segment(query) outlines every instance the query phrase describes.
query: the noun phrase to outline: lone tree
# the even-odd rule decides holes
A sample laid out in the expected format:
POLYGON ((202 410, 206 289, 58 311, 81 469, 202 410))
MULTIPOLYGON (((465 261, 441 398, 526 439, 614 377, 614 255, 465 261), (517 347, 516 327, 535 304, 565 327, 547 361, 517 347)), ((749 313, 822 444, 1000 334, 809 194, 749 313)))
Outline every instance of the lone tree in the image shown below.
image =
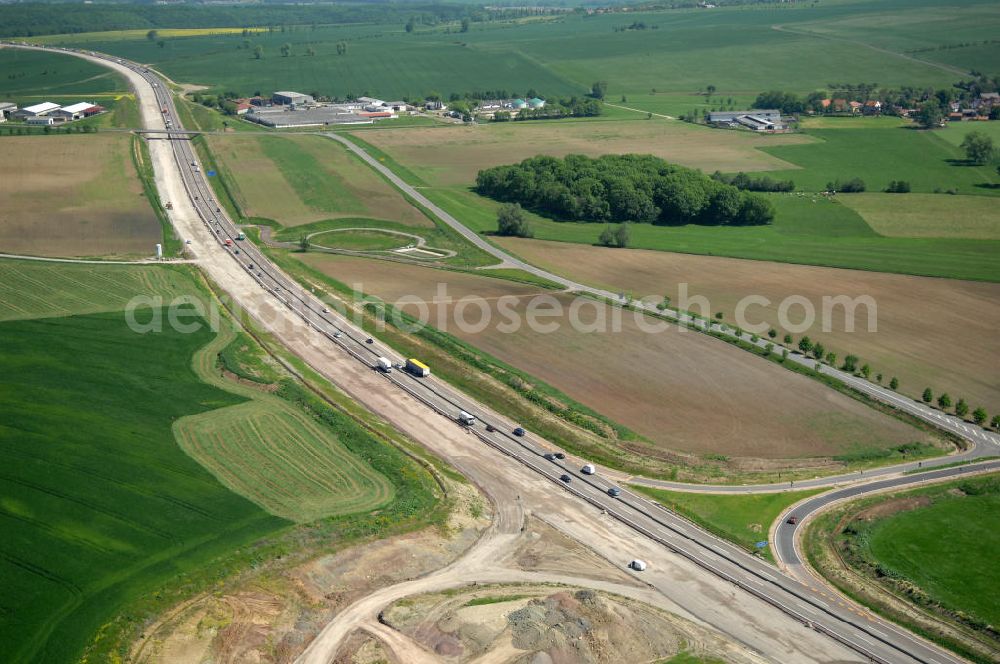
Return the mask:
POLYGON ((814 356, 817 360, 822 361, 825 353, 825 347, 820 343, 818 342, 813 345, 812 352, 814 356))
POLYGON ((147 40, 151 41, 155 41, 158 37, 158 31, 154 29, 150 29, 146 34, 147 40))
POLYGON ((966 401, 961 397, 955 405, 955 414, 963 419, 967 415, 969 411, 969 407, 966 401))
POLYGON ((615 231, 615 245, 620 248, 627 248, 630 244, 631 238, 630 223, 626 222, 620 224, 615 231))
POLYGON ((262 58, 264 50, 262 45, 259 44, 254 47, 253 53, 254 51, 254 58, 258 60, 262 58))
POLYGON ((786 344, 790 344, 793 342, 793 338, 791 334, 785 334, 783 338, 783 343, 786 344))
POLYGON ((502 236, 512 236, 529 238, 533 236, 533 232, 521 206, 517 203, 505 204, 501 206, 498 212, 497 219, 498 228, 497 233, 502 236))
POLYGON ((408 20, 405 26, 405 30, 407 33, 411 33, 414 31, 416 24, 416 19, 412 17, 408 20))
POLYGON ((706 86, 706 93, 708 97, 709 97, 713 96, 717 89, 715 85, 711 84, 710 84, 706 86))
POLYGON ((855 355, 848 354, 844 359, 841 369, 849 373, 854 373, 857 369, 858 357, 855 355))
POLYGON ((922 396, 923 403, 930 403, 933 399, 933 393, 930 387, 924 389, 922 396))
POLYGON ((919 125, 927 129, 935 128, 941 126, 944 117, 941 109, 936 100, 932 100, 925 103, 918 111, 915 118, 919 125))
POLYGON ((938 405, 942 410, 946 410, 951 407, 952 403, 949 393, 942 393, 937 400, 938 405))
POLYGON ((302 252, 308 252, 311 246, 311 242, 308 235, 302 234, 298 240, 299 250, 302 252))
POLYGON ((595 81, 591 87, 590 96, 596 99, 604 100, 607 90, 607 81, 595 81))
POLYGON ((286 42, 280 48, 280 50, 282 57, 289 57, 292 47, 290 43, 286 42))
POLYGON ((889 384, 890 389, 895 390, 893 391, 897 390, 897 389, 899 385, 899 381, 897 377, 892 377, 889 384))
POLYGON ((770 339, 774 339, 777 335, 777 331, 773 328, 769 329, 767 334, 770 339))
POLYGON ((994 158, 995 152, 992 138, 980 131, 972 131, 966 135, 961 144, 961 146, 965 151, 967 159, 974 164, 979 165, 984 165, 989 163, 994 158))
POLYGON ((808 354, 813 346, 811 341, 808 336, 803 336, 798 343, 798 347, 800 351, 804 354, 808 354))
POLYGON ((985 423, 988 417, 987 411, 981 406, 975 409, 972 414, 974 422, 981 427, 985 423))
POLYGON ((469 32, 470 24, 470 18, 462 18, 461 23, 460 32, 465 33, 469 32))

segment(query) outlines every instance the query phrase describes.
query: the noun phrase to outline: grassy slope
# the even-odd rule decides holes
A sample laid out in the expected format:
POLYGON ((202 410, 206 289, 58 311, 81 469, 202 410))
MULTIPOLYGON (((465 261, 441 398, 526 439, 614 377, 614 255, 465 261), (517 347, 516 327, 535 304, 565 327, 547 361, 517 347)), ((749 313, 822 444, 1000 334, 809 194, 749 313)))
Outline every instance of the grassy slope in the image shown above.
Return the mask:
MULTIPOLYGON (((824 490, 794 491, 766 494, 732 495, 700 494, 661 490, 639 485, 632 485, 633 489, 647 495, 666 507, 694 521, 714 533, 751 551, 757 551, 756 542, 767 541, 770 526, 783 510, 800 500, 816 494, 824 490)), ((763 553, 770 560, 774 560, 769 549, 764 549, 763 553)))
POLYGON ((210 332, 138 335, 129 330, 120 313, 3 323, 4 423, 0 436, 7 469, 3 474, 3 575, 5 580, 3 642, 14 661, 74 661, 90 637, 123 604, 139 598, 171 578, 190 574, 210 559, 288 526, 288 522, 270 515, 229 490, 177 447, 170 426, 176 418, 235 404, 241 398, 202 383, 190 368, 191 355, 211 338, 210 332))
POLYGON ((992 625, 1000 624, 1000 601, 994 593, 982 591, 988 588, 1000 588, 1000 568, 992 564, 984 564, 1000 546, 1000 531, 996 526, 1000 511, 1000 493, 990 495, 955 497, 942 497, 930 506, 894 515, 879 521, 871 528, 868 544, 869 553, 889 570, 911 581, 943 605, 965 612, 992 625))
POLYGON ((884 616, 975 662, 992 662, 997 646, 996 633, 984 630, 989 616, 995 621, 1000 608, 995 593, 982 591, 997 584, 991 563, 997 544, 996 518, 999 508, 1000 486, 996 472, 991 474, 861 499, 820 514, 804 532, 803 547, 810 564, 846 594, 884 616), (921 615, 900 608, 899 602, 919 606, 921 615), (877 513, 879 507, 897 500, 888 515, 877 513), (876 516, 857 519, 859 513, 876 509, 876 516), (887 591, 895 598, 892 604, 887 604, 887 591), (938 620, 951 626, 944 631, 938 620), (923 616, 923 611, 932 614, 932 620, 923 616))

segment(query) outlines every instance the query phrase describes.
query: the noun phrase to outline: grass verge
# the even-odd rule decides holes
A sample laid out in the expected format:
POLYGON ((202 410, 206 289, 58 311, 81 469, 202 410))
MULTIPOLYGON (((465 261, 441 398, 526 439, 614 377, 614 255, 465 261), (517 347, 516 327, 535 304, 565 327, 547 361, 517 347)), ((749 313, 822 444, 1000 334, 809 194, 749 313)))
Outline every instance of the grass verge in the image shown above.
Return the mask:
POLYGON ((810 565, 841 591, 883 616, 975 662, 992 662, 1000 642, 1000 634, 995 627, 1000 609, 995 593, 982 592, 1000 583, 992 559, 999 542, 995 521, 1000 505, 1000 476, 995 473, 904 491, 879 495, 842 505, 820 515, 805 529, 803 547, 810 565))
POLYGON ((733 543, 774 563, 774 558, 769 546, 757 547, 758 542, 768 542, 768 533, 770 526, 789 505, 827 490, 821 489, 761 494, 732 495, 678 492, 632 484, 631 488, 649 497, 670 510, 678 513, 716 535, 733 543))

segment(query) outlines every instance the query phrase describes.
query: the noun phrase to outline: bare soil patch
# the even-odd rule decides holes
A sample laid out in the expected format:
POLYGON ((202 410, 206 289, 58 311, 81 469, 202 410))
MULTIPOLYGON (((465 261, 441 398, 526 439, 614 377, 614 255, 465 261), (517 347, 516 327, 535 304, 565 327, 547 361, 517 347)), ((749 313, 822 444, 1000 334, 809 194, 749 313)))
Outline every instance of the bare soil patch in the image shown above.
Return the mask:
POLYGON ((523 585, 467 588, 464 592, 426 595, 399 601, 384 613, 384 622, 449 662, 478 662, 587 663, 660 661, 683 651, 707 657, 721 657, 730 663, 755 661, 745 650, 684 619, 636 601, 594 590, 523 585))
POLYGON ((791 134, 765 137, 742 132, 715 131, 675 122, 568 122, 536 124, 504 123, 465 127, 459 126, 385 130, 364 133, 363 138, 391 155, 402 164, 416 169, 422 178, 435 185, 472 184, 479 169, 516 162, 541 154, 560 157, 569 154, 599 155, 613 153, 632 153, 653 154, 672 162, 707 171, 747 171, 789 169, 796 166, 760 151, 756 148, 812 142, 808 136, 791 134))
MULTIPOLYGON (((766 360, 700 334, 665 324, 656 332, 645 332, 634 315, 592 300, 545 294, 546 306, 561 307, 562 314, 539 319, 546 325, 555 324, 556 330, 529 329, 525 313, 534 297, 511 297, 505 304, 523 324, 514 331, 501 325, 506 321, 493 306, 491 323, 481 330, 479 308, 469 306, 464 317, 470 326, 458 325, 451 305, 430 306, 431 321, 457 337, 550 384, 581 403, 645 436, 661 449, 703 454, 779 459, 828 456, 925 440, 926 434, 801 375, 791 373, 766 360)), ((322 257, 306 258, 330 276, 344 283, 364 282, 364 291, 392 301, 400 292, 427 295, 442 281, 451 282, 452 273, 416 266, 403 266, 357 258, 347 261, 322 257)), ((524 287, 474 275, 458 274, 456 293, 477 293, 486 297, 525 292, 524 287)), ((404 310, 416 314, 417 306, 405 306, 404 310)))
MULTIPOLYGON (((1000 284, 943 279, 641 250, 612 250, 575 244, 502 238, 500 244, 529 261, 576 280, 617 291, 627 290, 637 297, 669 295, 679 307, 679 286, 686 283, 689 296, 702 295, 711 303, 710 312, 724 312, 726 321, 734 322, 737 302, 747 295, 761 295, 773 302, 769 307, 750 306, 746 316, 752 323, 763 322, 780 330, 777 305, 790 295, 805 297, 820 314, 824 296, 871 296, 877 304, 877 330, 868 332, 866 308, 858 308, 854 333, 847 331, 844 307, 833 308, 828 332, 822 330, 822 319, 803 332, 842 358, 850 352, 871 365, 874 373, 900 377, 900 391, 918 399, 926 386, 932 388, 935 396, 946 390, 954 400, 962 396, 974 407, 981 404, 991 413, 1000 409, 1000 377, 994 368, 1000 364, 1000 346, 995 341, 1000 322, 1000 284)), ((803 309, 797 305, 788 312, 792 323, 800 323, 803 309)))
POLYGON ((125 134, 102 133, 89 135, 4 137, 2 145, 6 166, 0 181, 0 251, 43 256, 112 256, 153 255, 157 242, 162 242, 161 227, 145 195, 131 160, 131 137, 125 134))
MULTIPOLYGON (((446 531, 430 529, 359 545, 325 555, 316 550, 312 558, 285 569, 266 570, 230 581, 224 588, 184 604, 145 630, 144 636, 133 647, 132 660, 141 663, 185 664, 201 661, 241 663, 246 662, 292 662, 328 622, 345 606, 378 588, 418 576, 445 566, 472 545, 490 522, 489 507, 471 485, 449 484, 449 491, 455 502, 446 531)), ((379 661, 364 654, 380 653, 378 646, 359 637, 346 661, 361 662, 379 661)))

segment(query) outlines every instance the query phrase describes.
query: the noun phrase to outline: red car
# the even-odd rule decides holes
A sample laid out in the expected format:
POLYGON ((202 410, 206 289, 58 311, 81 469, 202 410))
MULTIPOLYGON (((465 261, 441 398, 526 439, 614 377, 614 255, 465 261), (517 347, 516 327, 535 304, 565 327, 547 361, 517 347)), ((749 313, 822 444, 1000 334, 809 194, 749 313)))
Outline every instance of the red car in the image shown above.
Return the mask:
POLYGON ((797 524, 798 520, 798 516, 792 515, 787 519, 786 523, 793 525, 797 524))

